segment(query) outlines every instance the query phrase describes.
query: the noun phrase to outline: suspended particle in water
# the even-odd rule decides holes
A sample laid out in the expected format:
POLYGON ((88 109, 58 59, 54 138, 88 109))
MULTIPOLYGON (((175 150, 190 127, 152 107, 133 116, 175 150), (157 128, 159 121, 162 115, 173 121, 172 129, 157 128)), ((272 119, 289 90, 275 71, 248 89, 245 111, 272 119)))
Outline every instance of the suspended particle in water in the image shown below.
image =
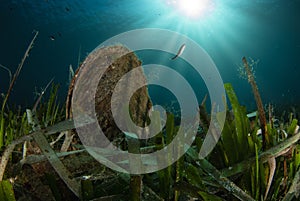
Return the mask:
MULTIPOLYGON (((259 59, 256 59, 256 60, 250 57, 249 58, 249 62, 248 62, 250 70, 254 78, 256 78, 255 73, 256 75, 256 69, 259 62, 259 59)), ((249 79, 248 75, 249 76, 246 71, 243 63, 239 63, 241 64, 237 64, 237 69, 239 78, 246 79, 248 80, 249 79)))

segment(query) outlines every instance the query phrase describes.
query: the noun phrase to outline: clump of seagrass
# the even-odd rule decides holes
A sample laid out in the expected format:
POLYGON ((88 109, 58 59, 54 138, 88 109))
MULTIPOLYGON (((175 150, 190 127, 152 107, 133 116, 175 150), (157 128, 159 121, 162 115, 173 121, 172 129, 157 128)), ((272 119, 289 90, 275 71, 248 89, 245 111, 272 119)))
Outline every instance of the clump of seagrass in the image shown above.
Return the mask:
POLYGON ((264 150, 266 150, 270 144, 270 140, 268 135, 267 126, 267 122, 265 113, 263 105, 258 89, 257 85, 255 81, 254 76, 251 71, 249 67, 249 65, 246 58, 244 57, 243 56, 242 60, 244 64, 245 69, 248 76, 248 81, 251 85, 256 103, 257 105, 259 118, 261 126, 262 131, 263 149, 264 150))
MULTIPOLYGON (((1 67, 5 69, 9 72, 10 80, 8 91, 4 97, 0 113, 0 149, 6 143, 5 140, 5 135, 7 132, 7 120, 5 116, 5 109, 7 105, 6 104, 11 93, 14 85, 21 71, 23 66, 26 59, 29 55, 30 50, 31 50, 36 39, 39 33, 38 31, 35 31, 35 34, 28 47, 26 50, 24 55, 16 71, 12 77, 11 71, 7 68, 5 66, 1 65, 1 67)), ((11 144, 7 143, 8 144, 9 144, 6 149, 1 156, 0 167, 0 182, 2 181, 7 163, 8 163, 9 158, 14 149, 16 144, 12 143, 11 144)))
POLYGON ((5 146, 5 128, 4 128, 6 123, 5 120, 5 107, 7 106, 6 104, 12 91, 14 85, 22 69, 24 63, 26 59, 29 55, 30 50, 31 50, 36 39, 39 33, 38 31, 35 31, 35 34, 26 51, 16 71, 13 76, 12 78, 11 73, 9 69, 2 65, 0 66, 3 68, 7 70, 8 70, 10 77, 10 84, 7 92, 4 97, 0 113, 0 149, 4 144, 5 146))

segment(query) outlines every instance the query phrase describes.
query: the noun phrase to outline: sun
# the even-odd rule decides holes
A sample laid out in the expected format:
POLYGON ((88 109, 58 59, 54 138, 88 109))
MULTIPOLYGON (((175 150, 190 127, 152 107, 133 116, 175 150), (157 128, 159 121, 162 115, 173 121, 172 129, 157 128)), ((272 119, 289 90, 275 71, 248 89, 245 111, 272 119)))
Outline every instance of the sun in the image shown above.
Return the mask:
POLYGON ((190 18, 192 18, 196 19, 207 15, 212 11, 213 7, 213 1, 211 0, 177 0, 176 2, 176 6, 179 11, 184 15, 190 18))

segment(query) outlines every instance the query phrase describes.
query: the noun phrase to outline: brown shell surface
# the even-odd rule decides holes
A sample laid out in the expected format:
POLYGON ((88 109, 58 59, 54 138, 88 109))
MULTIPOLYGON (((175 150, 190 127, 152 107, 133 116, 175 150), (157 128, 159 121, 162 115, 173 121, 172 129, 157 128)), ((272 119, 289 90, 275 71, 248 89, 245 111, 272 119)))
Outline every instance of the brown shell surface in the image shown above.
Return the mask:
MULTIPOLYGON (((117 106, 122 104, 122 95, 128 93, 128 89, 136 84, 145 82, 145 77, 141 67, 141 62, 135 54, 125 47, 120 45, 112 46, 99 48, 90 53, 79 68, 70 84, 66 105, 67 107, 66 113, 67 117, 71 118, 73 90, 78 76, 91 77, 97 75, 97 68, 102 70, 106 69, 99 82, 94 96, 90 94, 88 97, 94 97, 94 99, 81 99, 83 100, 95 105, 95 109, 97 116, 98 124, 110 141, 114 140, 114 138, 119 137, 122 133, 115 123, 112 113, 111 102, 115 87, 122 77, 124 75, 133 69, 136 69, 135 73, 130 74, 135 78, 130 80, 123 79, 121 85, 123 86, 122 91, 118 91, 115 101, 117 106)), ((129 108, 132 121, 137 125, 144 127, 147 123, 148 112, 152 104, 148 94, 147 86, 143 86, 136 91, 131 98, 129 104, 129 108)), ((90 81, 93 79, 88 79, 83 82, 79 82, 79 84, 86 85, 82 88, 89 89, 90 81)), ((88 90, 86 90, 85 93, 92 93, 88 90)))

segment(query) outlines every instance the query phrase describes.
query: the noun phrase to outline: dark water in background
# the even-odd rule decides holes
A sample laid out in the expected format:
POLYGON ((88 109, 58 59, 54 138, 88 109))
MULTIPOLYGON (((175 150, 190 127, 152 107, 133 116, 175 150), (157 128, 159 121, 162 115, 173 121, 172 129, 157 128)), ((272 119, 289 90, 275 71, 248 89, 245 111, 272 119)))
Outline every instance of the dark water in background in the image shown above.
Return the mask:
MULTIPOLYGON (((300 106, 300 99, 299 79, 300 75, 300 0, 214 0, 215 7, 213 12, 208 16, 194 20, 188 19, 162 0, 0 0, 0 64, 10 68, 14 73, 33 35, 31 31, 38 30, 40 34, 20 74, 10 99, 10 103, 26 105, 33 105, 35 88, 39 89, 47 84, 51 78, 55 76, 55 83, 61 83, 61 102, 63 102, 67 89, 69 65, 77 67, 79 51, 82 59, 103 41, 117 34, 137 28, 163 28, 179 32, 186 35, 201 45, 212 58, 217 66, 224 82, 232 82, 241 103, 251 109, 255 107, 254 99, 249 85, 247 81, 238 77, 237 64, 241 63, 241 57, 247 56, 260 60, 256 69, 256 78, 264 103, 270 102, 278 106, 300 106), (51 40, 49 36, 54 36, 56 40, 51 40)), ((5 93, 8 87, 8 73, 0 68, 0 92, 5 93)), ((200 80, 199 88, 202 90, 198 95, 203 97, 206 91, 200 80)), ((144 63, 153 62, 150 56, 142 58, 144 63)), ((191 74, 186 76, 197 84, 197 78, 191 74)))

